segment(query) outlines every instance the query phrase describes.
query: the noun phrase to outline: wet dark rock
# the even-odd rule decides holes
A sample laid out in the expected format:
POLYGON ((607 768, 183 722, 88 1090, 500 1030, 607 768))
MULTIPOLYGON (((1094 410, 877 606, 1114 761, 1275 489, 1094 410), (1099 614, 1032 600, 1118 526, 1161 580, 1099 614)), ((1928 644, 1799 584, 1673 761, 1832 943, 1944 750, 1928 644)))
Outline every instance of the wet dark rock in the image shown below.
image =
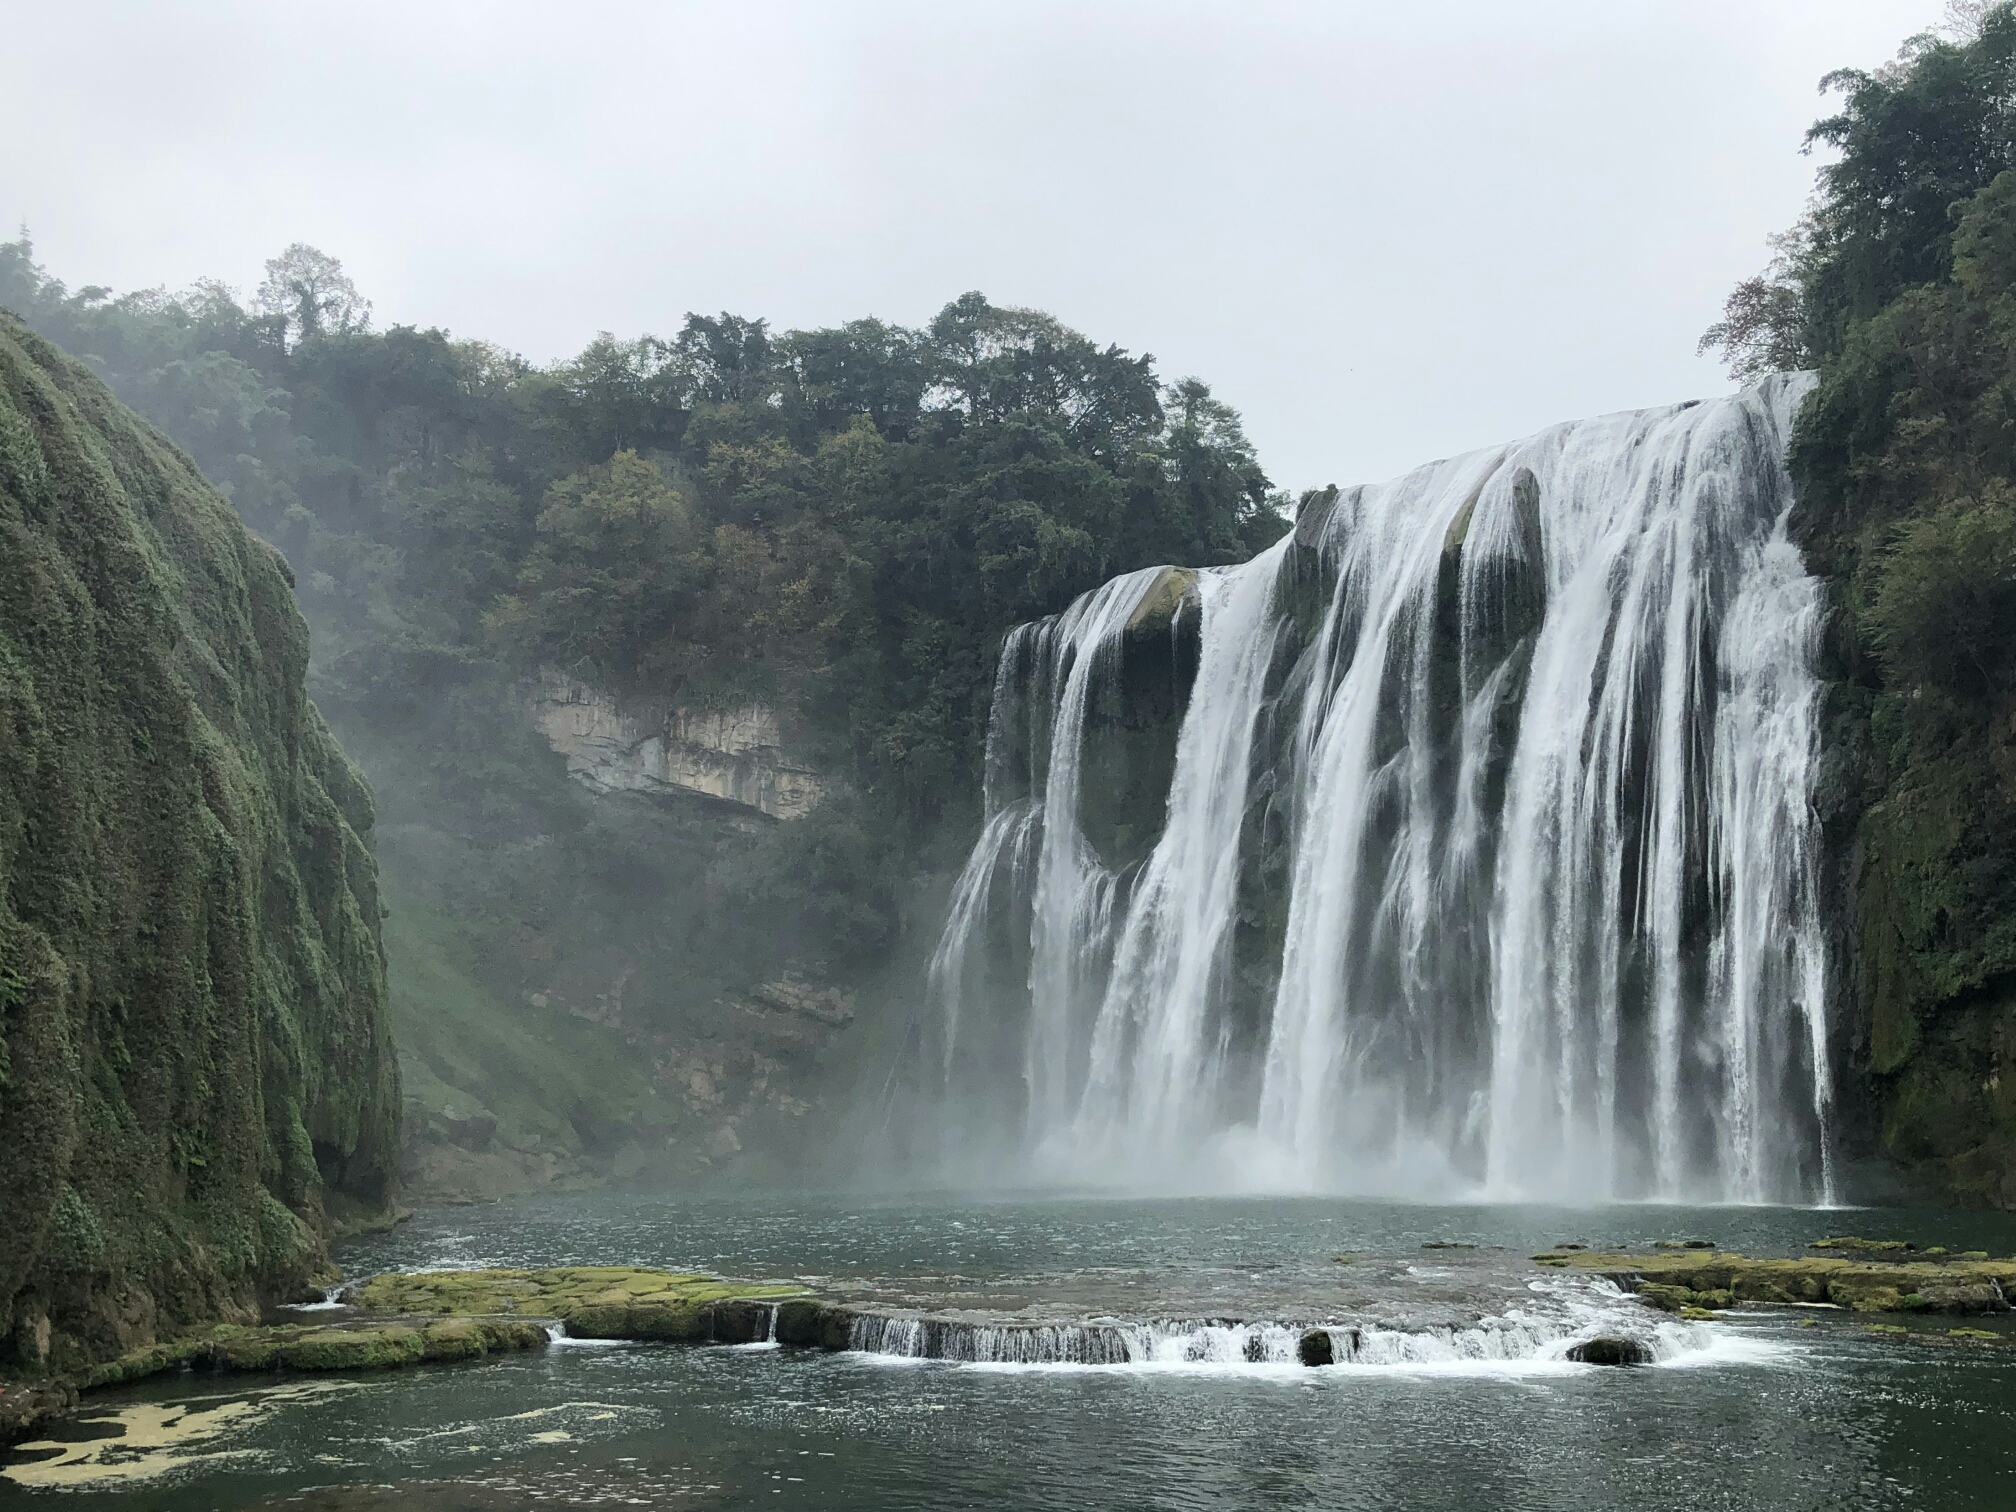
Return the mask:
POLYGON ((1619 1367, 1649 1365, 1652 1361, 1652 1353, 1649 1346, 1638 1340, 1615 1337, 1598 1337, 1570 1346, 1566 1357, 1576 1362, 1594 1365, 1619 1367))
POLYGON ((810 1298, 783 1301, 778 1304, 775 1334, 778 1343, 796 1346, 843 1350, 849 1346, 853 1314, 848 1310, 810 1298))
POLYGON ((1335 1364, 1335 1346, 1330 1332, 1324 1329, 1309 1329, 1302 1334, 1298 1343, 1298 1358, 1304 1366, 1314 1367, 1335 1364))
POLYGON ((1922 1284, 1917 1292, 1907 1295, 1907 1305, 1914 1296, 1918 1310, 1946 1313, 1997 1313, 2010 1311, 2010 1305, 2000 1286, 1992 1279, 1982 1282, 1949 1284, 1922 1284))
POLYGON ((776 1304, 750 1299, 730 1299, 708 1305, 703 1311, 709 1326, 711 1342, 736 1344, 760 1342, 769 1338, 776 1304))
POLYGON ((57 1380, 0 1382, 0 1444, 7 1444, 27 1436, 47 1420, 74 1409, 78 1393, 70 1383, 57 1380))

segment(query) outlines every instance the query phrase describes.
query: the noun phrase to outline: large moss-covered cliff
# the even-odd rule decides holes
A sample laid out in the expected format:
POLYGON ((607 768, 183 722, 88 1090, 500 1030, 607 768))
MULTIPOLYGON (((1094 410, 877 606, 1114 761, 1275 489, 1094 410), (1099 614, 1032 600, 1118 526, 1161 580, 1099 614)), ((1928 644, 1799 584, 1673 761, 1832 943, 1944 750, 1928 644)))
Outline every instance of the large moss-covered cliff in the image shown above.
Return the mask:
POLYGON ((385 1212, 397 1153, 397 1077, 388 1036, 370 794, 305 696, 308 631, 295 607, 288 569, 194 468, 78 364, 0 313, 0 1369, 67 1368, 200 1319, 238 1316, 324 1270, 332 1224, 385 1212))

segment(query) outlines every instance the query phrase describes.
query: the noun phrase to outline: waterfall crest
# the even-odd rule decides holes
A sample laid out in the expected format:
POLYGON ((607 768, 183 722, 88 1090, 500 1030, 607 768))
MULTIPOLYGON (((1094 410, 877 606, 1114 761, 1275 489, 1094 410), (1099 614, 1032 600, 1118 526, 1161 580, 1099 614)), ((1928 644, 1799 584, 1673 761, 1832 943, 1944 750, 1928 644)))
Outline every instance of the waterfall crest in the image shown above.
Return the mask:
POLYGON ((1822 594, 1786 535, 1788 430, 1811 379, 1788 374, 1726 399, 1582 421, 1312 502, 1289 537, 1241 567, 1130 573, 1006 641, 990 725, 986 827, 959 882, 930 974, 937 1015, 930 1057, 968 1162, 992 1156, 1002 1174, 1147 1185, 1584 1199, 1830 1200, 1827 954, 1816 898, 1817 645, 1822 594))

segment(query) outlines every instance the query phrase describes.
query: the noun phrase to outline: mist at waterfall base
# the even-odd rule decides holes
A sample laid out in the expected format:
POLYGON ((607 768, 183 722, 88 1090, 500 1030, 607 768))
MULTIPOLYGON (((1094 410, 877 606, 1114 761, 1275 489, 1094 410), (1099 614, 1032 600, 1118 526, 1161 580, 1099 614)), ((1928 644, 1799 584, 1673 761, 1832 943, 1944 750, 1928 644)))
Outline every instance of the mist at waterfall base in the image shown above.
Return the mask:
POLYGON ((907 1159, 948 1184, 1101 1187, 1140 1191, 1338 1192, 1452 1199, 1829 1203, 1837 1197, 1828 1019, 1832 943, 1823 924, 1816 782, 1821 592, 1787 535, 1789 427, 1811 379, 1784 374, 1726 399, 1587 420, 1306 503, 1292 534, 1245 566, 1131 572, 1006 640, 990 720, 985 826, 952 895, 908 1074, 907 1159))

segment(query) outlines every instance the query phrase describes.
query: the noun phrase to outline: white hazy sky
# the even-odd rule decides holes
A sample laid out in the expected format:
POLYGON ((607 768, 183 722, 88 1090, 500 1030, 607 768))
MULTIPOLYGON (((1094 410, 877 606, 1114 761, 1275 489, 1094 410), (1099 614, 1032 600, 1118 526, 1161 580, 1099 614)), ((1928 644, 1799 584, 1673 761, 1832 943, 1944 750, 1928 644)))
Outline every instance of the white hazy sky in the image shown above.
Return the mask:
POLYGON ((180 286, 207 274, 250 289, 266 256, 299 239, 340 257, 384 323, 438 324, 545 360, 575 351, 598 330, 672 333, 687 310, 767 316, 778 329, 871 314, 914 325, 965 289, 1048 310, 1097 339, 1155 353, 1165 378, 1196 373, 1242 411, 1270 474, 1287 487, 1372 478, 1566 418, 1720 391, 1728 384, 1693 347, 1729 285, 1764 261, 1763 238, 1800 212, 1815 164, 1797 151, 1827 70, 1879 64, 1943 13, 1942 0, 1343 0, 737 3, 134 3, 4 1, 9 64, 0 109, 0 217, 31 226, 41 262, 72 284, 180 286))

